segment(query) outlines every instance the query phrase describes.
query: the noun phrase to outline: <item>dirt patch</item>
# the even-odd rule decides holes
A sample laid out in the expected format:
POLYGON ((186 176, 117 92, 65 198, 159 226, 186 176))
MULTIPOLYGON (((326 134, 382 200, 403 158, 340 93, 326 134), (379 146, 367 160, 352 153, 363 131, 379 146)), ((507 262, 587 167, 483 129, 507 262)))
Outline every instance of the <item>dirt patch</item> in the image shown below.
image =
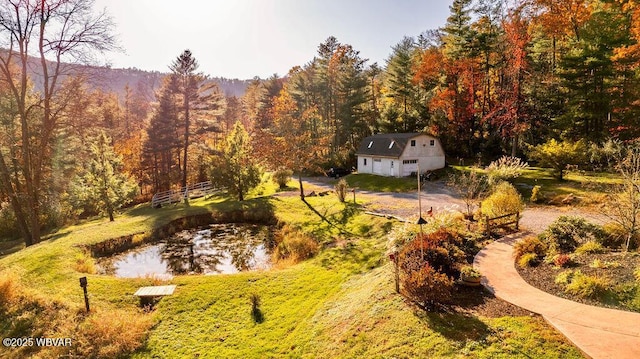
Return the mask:
POLYGON ((531 312, 495 297, 493 294, 483 287, 475 287, 457 286, 453 294, 452 302, 456 304, 450 306, 449 309, 458 313, 477 316, 481 316, 489 318, 497 318, 507 316, 531 316, 535 314, 531 312))

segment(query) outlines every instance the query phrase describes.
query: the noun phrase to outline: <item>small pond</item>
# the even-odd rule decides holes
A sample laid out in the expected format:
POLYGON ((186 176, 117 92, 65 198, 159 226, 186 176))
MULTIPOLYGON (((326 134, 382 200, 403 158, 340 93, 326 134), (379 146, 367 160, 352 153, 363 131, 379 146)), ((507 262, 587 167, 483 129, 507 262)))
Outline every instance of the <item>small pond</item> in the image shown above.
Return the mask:
POLYGON ((236 273, 241 271, 260 270, 269 269, 271 265, 267 245, 271 239, 273 228, 268 226, 241 224, 212 224, 205 228, 192 229, 179 232, 169 238, 161 240, 151 245, 140 247, 103 260, 99 261, 100 271, 104 274, 110 274, 119 277, 155 277, 166 278, 174 275, 195 274, 203 274, 207 275, 236 273))

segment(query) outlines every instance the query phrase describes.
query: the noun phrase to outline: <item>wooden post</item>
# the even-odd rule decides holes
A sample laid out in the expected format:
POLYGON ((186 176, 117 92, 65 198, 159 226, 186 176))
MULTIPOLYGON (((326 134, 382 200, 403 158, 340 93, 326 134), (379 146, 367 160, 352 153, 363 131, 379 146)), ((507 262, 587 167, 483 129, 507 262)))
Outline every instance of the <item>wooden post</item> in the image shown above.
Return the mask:
POLYGON ((400 293, 399 278, 399 270, 398 257, 398 253, 397 251, 389 255, 390 259, 394 262, 394 265, 395 289, 397 293, 400 293))
POLYGON ((352 189, 353 195, 353 203, 356 204, 356 192, 355 188, 352 189))
POLYGON ((488 215, 485 216, 486 224, 486 231, 487 237, 490 237, 491 235, 490 220, 488 215))
POLYGON ((516 231, 519 231, 519 225, 520 213, 518 212, 516 212, 516 223, 515 227, 516 231))
POLYGON ((87 313, 88 312, 90 312, 90 307, 88 298, 87 287, 87 277, 82 277, 78 280, 80 281, 80 286, 83 288, 85 305, 87 313))

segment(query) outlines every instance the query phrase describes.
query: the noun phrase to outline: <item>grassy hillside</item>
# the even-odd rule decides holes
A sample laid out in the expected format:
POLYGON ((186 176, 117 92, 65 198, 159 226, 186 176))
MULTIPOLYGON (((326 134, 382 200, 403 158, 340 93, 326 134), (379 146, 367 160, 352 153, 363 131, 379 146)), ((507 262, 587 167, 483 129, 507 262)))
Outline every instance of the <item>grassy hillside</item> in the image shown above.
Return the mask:
POLYGON ((454 311, 450 313, 426 313, 414 307, 393 291, 391 269, 385 257, 385 234, 392 226, 386 219, 366 216, 356 206, 339 203, 334 196, 309 198, 311 210, 294 193, 256 198, 241 204, 222 197, 157 210, 142 206, 119 216, 114 223, 97 220, 66 228, 44 242, 0 259, 0 327, 3 337, 70 337, 74 342, 72 348, 0 348, 0 356, 18 358, 32 355, 47 357, 70 354, 82 357, 174 358, 179 357, 309 357, 462 357, 495 358, 532 357, 565 358, 580 357, 579 353, 541 320, 530 316, 489 318, 477 314, 454 311), (141 311, 133 294, 138 287, 159 283, 152 279, 121 279, 81 272, 92 265, 92 259, 77 246, 128 234, 145 232, 185 215, 238 209, 249 212, 272 211, 281 220, 314 236, 324 249, 314 258, 298 264, 280 266, 272 271, 210 276, 180 276, 170 281, 178 286, 173 296, 163 298, 151 314, 141 311), (82 291, 77 278, 87 275, 92 313, 84 314, 82 291), (253 295, 259 297, 258 318, 250 303, 253 295))

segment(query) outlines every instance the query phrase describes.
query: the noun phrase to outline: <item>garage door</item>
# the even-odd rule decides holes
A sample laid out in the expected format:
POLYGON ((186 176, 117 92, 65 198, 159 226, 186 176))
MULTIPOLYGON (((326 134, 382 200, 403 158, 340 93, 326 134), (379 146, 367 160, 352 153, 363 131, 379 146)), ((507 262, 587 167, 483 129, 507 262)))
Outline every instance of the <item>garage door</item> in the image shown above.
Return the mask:
POLYGON ((416 160, 403 160, 402 175, 403 177, 409 176, 413 173, 417 173, 418 169, 418 161, 416 160))
POLYGON ((373 162, 373 173, 376 174, 382 174, 382 163, 381 159, 374 159, 373 162))

